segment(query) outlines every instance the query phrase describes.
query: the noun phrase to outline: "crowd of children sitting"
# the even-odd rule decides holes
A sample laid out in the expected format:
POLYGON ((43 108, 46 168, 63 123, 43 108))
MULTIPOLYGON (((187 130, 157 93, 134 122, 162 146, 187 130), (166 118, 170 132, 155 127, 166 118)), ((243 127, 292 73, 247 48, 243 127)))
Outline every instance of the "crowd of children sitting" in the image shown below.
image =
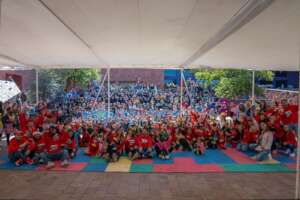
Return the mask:
POLYGON ((260 161, 268 159, 280 150, 289 156, 294 157, 296 152, 297 144, 296 132, 298 105, 291 105, 284 99, 271 105, 262 101, 252 105, 250 101, 236 106, 235 112, 232 105, 225 108, 218 107, 212 111, 208 109, 204 112, 197 112, 192 109, 186 109, 183 114, 175 118, 171 116, 154 122, 148 115, 144 121, 133 123, 120 119, 115 119, 108 122, 84 121, 79 119, 73 120, 62 117, 63 113, 56 110, 50 110, 46 103, 39 103, 36 116, 30 116, 25 106, 15 104, 7 108, 3 117, 3 129, 6 134, 15 135, 12 139, 7 139, 9 160, 17 166, 24 164, 46 164, 47 168, 53 168, 55 161, 61 161, 61 166, 67 166, 69 161, 76 156, 77 150, 82 147, 86 147, 85 153, 89 156, 95 156, 104 158, 109 162, 117 162, 120 156, 125 155, 131 160, 156 157, 169 160, 172 150, 191 151, 199 155, 205 154, 206 149, 217 149, 236 148, 242 151, 254 151, 258 153, 252 158, 260 161))

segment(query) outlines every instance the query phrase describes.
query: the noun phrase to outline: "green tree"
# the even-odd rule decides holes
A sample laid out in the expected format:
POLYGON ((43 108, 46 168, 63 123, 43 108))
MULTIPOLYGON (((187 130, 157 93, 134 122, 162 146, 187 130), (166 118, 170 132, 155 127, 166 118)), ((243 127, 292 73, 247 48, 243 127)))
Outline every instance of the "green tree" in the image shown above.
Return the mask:
MULTIPOLYGON (((100 72, 96 69, 44 69, 39 71, 39 96, 41 99, 45 99, 60 92, 66 91, 74 86, 78 86, 84 88, 86 87, 91 80, 100 80, 100 72)), ((29 94, 31 101, 34 101, 35 97, 35 91, 36 83, 34 82, 31 87, 29 94)))
MULTIPOLYGON (((252 84, 252 71, 247 70, 233 69, 203 69, 195 72, 196 79, 201 80, 206 80, 209 84, 213 81, 218 81, 214 88, 217 96, 220 97, 231 98, 235 98, 251 94, 252 84)), ((273 80, 273 72, 269 71, 256 71, 255 74, 256 79, 260 78, 269 81, 273 80)), ((264 89, 256 86, 255 86, 255 91, 256 95, 261 95, 264 89)))

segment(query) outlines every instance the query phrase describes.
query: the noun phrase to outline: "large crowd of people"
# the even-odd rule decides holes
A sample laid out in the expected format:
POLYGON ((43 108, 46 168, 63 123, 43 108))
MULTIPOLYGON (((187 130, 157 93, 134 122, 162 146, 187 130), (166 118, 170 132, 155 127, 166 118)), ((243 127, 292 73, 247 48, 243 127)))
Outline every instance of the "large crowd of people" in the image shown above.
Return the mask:
POLYGON ((205 149, 217 149, 236 148, 241 151, 252 151, 257 152, 253 158, 258 161, 269 159, 276 153, 283 153, 291 157, 295 156, 297 145, 297 132, 298 108, 297 101, 289 101, 288 95, 273 99, 268 96, 273 101, 256 100, 254 106, 250 100, 242 103, 231 100, 217 98, 211 88, 205 88, 199 83, 192 81, 187 81, 187 87, 184 91, 182 105, 180 105, 180 88, 172 83, 164 88, 159 88, 154 85, 147 85, 138 81, 137 83, 115 84, 111 85, 110 113, 105 112, 108 106, 107 89, 94 82, 85 90, 74 89, 63 95, 49 102, 39 102, 37 106, 31 107, 23 100, 6 103, 0 106, 0 115, 2 119, 0 125, 1 135, 6 136, 8 157, 17 166, 24 164, 44 164, 49 168, 54 167, 54 161, 60 160, 62 166, 67 166, 70 160, 75 157, 79 148, 85 147, 86 155, 104 158, 109 162, 117 162, 120 156, 126 155, 131 160, 156 157, 163 159, 170 159, 171 152, 175 150, 192 151, 199 156, 205 153, 205 149), (99 117, 103 111, 103 117, 99 117))

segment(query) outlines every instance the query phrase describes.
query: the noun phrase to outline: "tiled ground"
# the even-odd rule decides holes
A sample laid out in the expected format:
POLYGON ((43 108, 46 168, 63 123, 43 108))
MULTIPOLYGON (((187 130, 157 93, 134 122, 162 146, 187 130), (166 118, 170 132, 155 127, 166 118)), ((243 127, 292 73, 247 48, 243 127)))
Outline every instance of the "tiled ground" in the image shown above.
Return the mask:
MULTIPOLYGON (((207 150, 205 155, 198 156, 191 152, 173 152, 170 160, 162 160, 157 158, 133 161, 128 160, 126 157, 121 157, 119 161, 115 163, 108 163, 104 160, 100 158, 89 157, 84 155, 84 149, 80 149, 76 158, 71 161, 69 167, 65 168, 61 168, 58 162, 56 167, 51 170, 54 171, 71 171, 104 172, 183 172, 187 173, 198 172, 294 172, 296 160, 283 155, 274 156, 274 160, 263 162, 257 162, 251 159, 252 153, 250 152, 243 153, 231 148, 224 150, 207 150)), ((36 166, 24 165, 20 167, 16 167, 7 160, 7 156, 5 152, 0 155, 0 169, 15 169, 41 171, 46 170, 44 166, 36 166)))
POLYGON ((294 196, 295 173, 150 173, 120 173, 76 172, 38 171, 4 170, 0 170, 0 199, 27 200, 27 199, 60 200, 64 199, 81 200, 124 200, 134 199, 151 200, 176 200, 229 199, 292 199, 294 196))

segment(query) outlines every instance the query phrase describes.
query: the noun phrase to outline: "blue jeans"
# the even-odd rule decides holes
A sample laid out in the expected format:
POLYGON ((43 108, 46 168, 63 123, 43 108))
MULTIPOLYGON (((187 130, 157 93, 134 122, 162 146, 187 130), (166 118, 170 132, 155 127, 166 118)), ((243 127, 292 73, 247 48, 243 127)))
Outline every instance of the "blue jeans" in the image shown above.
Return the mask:
POLYGON ((263 161, 268 159, 268 155, 271 153, 270 150, 264 150, 260 152, 256 155, 256 160, 259 161, 263 161))
POLYGON ((25 162, 26 158, 25 152, 19 151, 12 153, 8 155, 9 159, 11 162, 15 162, 20 159, 25 162))
POLYGON ((297 147, 293 146, 295 145, 289 144, 285 146, 285 148, 290 150, 290 154, 295 153, 295 148, 297 147))
POLYGON ((49 154, 48 152, 47 158, 48 158, 47 162, 50 161, 63 160, 67 160, 68 158, 68 151, 65 149, 61 151, 61 152, 49 154))
POLYGON ((237 146, 237 149, 244 152, 248 150, 248 146, 250 145, 246 144, 242 144, 240 142, 237 146))
POLYGON ((42 152, 40 153, 35 153, 33 159, 34 163, 37 164, 38 164, 41 159, 43 163, 47 163, 48 161, 48 157, 46 152, 42 152))
MULTIPOLYGON (((256 155, 256 160, 259 161, 267 160, 268 158, 268 156, 271 152, 271 150, 265 150, 258 152, 256 155)), ((249 144, 249 149, 254 150, 255 150, 255 148, 259 145, 255 144, 249 144)))

